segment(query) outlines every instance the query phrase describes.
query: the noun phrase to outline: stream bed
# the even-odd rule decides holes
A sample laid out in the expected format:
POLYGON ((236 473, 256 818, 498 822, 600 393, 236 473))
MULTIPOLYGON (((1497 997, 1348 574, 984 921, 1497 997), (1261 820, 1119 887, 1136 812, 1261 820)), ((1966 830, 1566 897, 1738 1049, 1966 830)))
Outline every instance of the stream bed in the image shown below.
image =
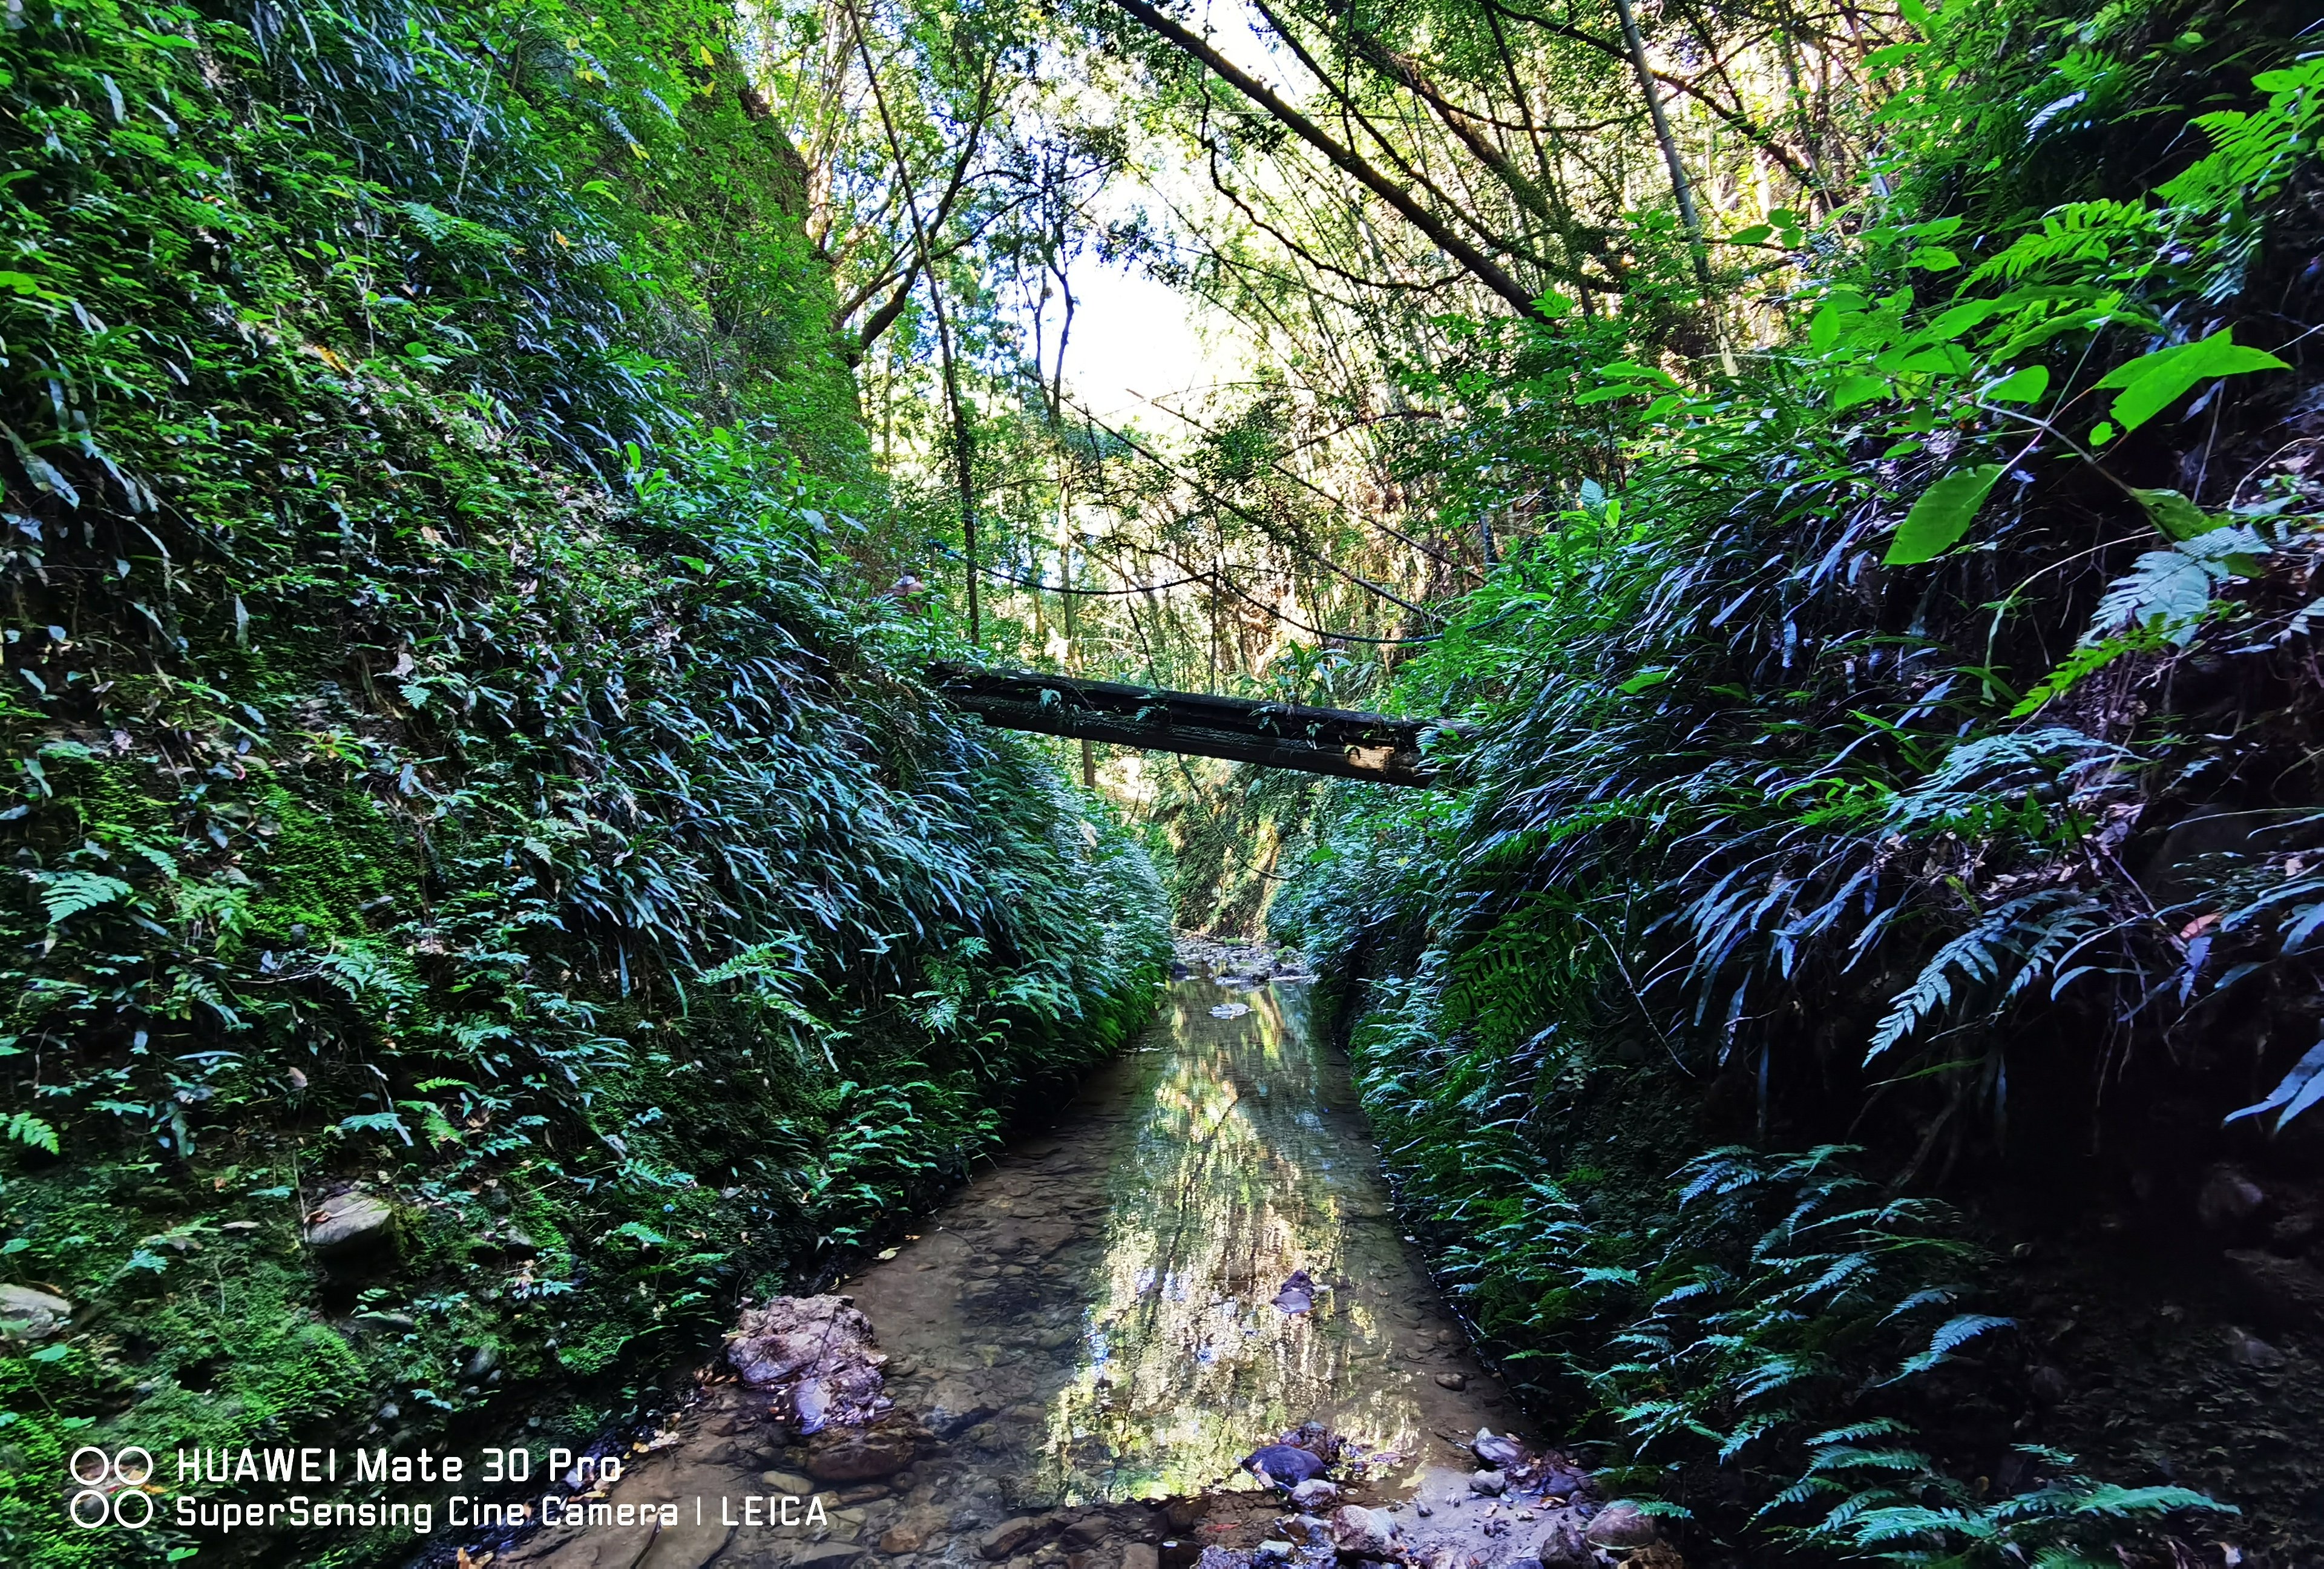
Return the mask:
POLYGON ((1346 1500, 1388 1507, 1421 1546, 1432 1534, 1460 1550, 1410 1557, 1477 1565, 1530 1554, 1527 1527, 1565 1491, 1587 1516, 1580 1479, 1545 1458, 1501 1499, 1471 1487, 1477 1432, 1517 1420, 1508 1395, 1477 1361, 1398 1232, 1343 1060, 1317 1039, 1305 984, 1236 976, 1172 983, 1158 1020, 1133 1047, 1087 1079, 1047 1133, 1011 1147, 883 1259, 834 1288, 871 1321, 895 1411, 870 1427, 798 1439, 769 1415, 767 1391, 715 1377, 677 1427, 638 1452, 602 1502, 678 1505, 678 1518, 544 1529, 500 1561, 567 1569, 696 1569, 702 1564, 884 1569, 1006 1564, 1010 1569, 1177 1569, 1208 1546, 1252 1547, 1288 1527, 1283 1497, 1238 1467, 1247 1454, 1311 1422, 1355 1456, 1346 1500), (780 1499, 812 1498, 812 1516, 780 1499))

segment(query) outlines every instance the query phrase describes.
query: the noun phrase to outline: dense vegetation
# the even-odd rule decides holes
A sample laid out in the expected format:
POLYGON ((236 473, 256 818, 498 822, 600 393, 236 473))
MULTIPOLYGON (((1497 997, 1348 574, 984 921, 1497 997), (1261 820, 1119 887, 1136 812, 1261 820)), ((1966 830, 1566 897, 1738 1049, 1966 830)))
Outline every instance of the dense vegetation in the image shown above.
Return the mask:
POLYGON ((1890 53, 1906 82, 1881 110, 1883 189, 1838 222, 1760 226, 1803 263, 1766 348, 1709 375, 1584 323, 1512 328, 1448 372, 1494 388, 1471 442, 1501 453, 1570 451, 1585 410, 1605 411, 1605 458, 1557 475, 1558 507, 1397 678, 1397 701, 1483 722, 1455 800, 1334 799, 1307 871, 1274 914, 1342 979, 1370 1110, 1474 1321, 1613 1462, 1712 1537, 1900 1561, 2105 1563, 2133 1516, 2180 1509, 2184 1542, 2226 1536, 2285 1564, 2314 1555, 2313 1473, 2273 1461, 2265 1431, 2315 1431, 2313 1362, 2249 1351, 2251 1324, 2296 1348, 2313 1344, 2312 1262, 2318 1004, 2313 653, 2317 418, 2307 324, 2319 318, 2323 63, 2254 17, 2150 6, 2057 20, 2013 7, 1954 7, 1890 53), (2220 1183, 2250 1183, 2257 1214, 2218 1204, 2220 1183), (2207 1521, 2196 1486, 2252 1514, 2207 1521))
POLYGON ((45 1480, 80 1435, 198 1425, 213 1444, 295 1435, 359 1407, 371 1436, 542 1420, 576 1437, 634 1407, 748 1288, 814 1276, 960 1170, 1034 1086, 1105 1051, 1147 1007, 1167 904, 1184 925, 1291 937, 1321 963, 1414 1232, 1534 1408, 1708 1561, 2297 1565, 2324 1553, 2324 781, 2317 769, 2324 53, 2301 7, 2157 0, 2098 5, 1270 0, 1209 16, 1136 1, 805 0, 767 6, 66 4, 0 32, 5 747, 5 1277, 79 1304, 71 1336, 7 1343, 0 1547, 70 1563, 45 1480), (1446 717, 1444 788, 1407 793, 1000 738, 947 717, 915 667, 977 652, 995 660, 1446 717), (1213 326, 1216 383, 1102 416, 1076 391, 1076 291, 1102 263, 1173 286, 1213 326), (393 1203, 390 1241, 318 1260, 306 1218, 357 1188, 393 1203))
POLYGON ((585 1444, 714 1336, 736 1295, 823 1272, 987 1149, 1026 1088, 1102 1053, 1148 1013, 1165 937, 1144 854, 1037 753, 948 718, 911 673, 945 630, 876 588, 887 501, 832 334, 831 281, 803 232, 806 171, 706 7, 143 6, 71 0, 2 33, 5 356, 7 895, 0 904, 6 1277, 75 1303, 70 1337, 9 1343, 0 1363, 0 1555, 12 1563, 160 1562, 182 1538, 73 1531, 56 1509, 64 1455, 78 1443, 397 1443, 535 1426, 542 1441, 585 1444), (368 1249, 322 1255, 300 1241, 309 1216, 353 1186, 393 1206, 368 1249))

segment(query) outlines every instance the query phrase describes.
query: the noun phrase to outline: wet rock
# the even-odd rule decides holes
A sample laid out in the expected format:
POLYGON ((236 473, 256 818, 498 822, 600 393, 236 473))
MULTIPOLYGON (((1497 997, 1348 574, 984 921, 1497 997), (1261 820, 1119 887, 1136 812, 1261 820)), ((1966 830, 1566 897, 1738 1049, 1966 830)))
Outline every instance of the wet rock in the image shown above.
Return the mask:
MULTIPOLYGON (((795 1417, 801 1432, 814 1435, 830 1426, 861 1424, 889 1408, 871 1323, 844 1297, 820 1296, 809 1297, 778 1297, 762 1307, 745 1310, 726 1347, 726 1358, 749 1385, 778 1390, 779 1407, 795 1417)), ((888 1474, 884 1472, 857 1472, 857 1476, 888 1474)))
POLYGON ((2239 1326, 2230 1326, 2225 1331, 2226 1352, 2228 1361, 2236 1365, 2257 1371, 2273 1371, 2283 1366, 2286 1359, 2283 1352, 2270 1343, 2239 1326))
POLYGON ((1545 1497, 1561 1498, 1586 1491, 1589 1484, 1587 1476, 1582 1472, 1561 1464, 1552 1466, 1538 1481, 1536 1485, 1545 1497))
POLYGON ((1625 1569, 1685 1569, 1684 1559, 1669 1543, 1657 1541, 1628 1553, 1622 1561, 1625 1569))
POLYGON ((1096 1546, 1110 1532, 1110 1522, 1104 1515, 1090 1515, 1072 1522, 1061 1532, 1060 1542, 1069 1552, 1085 1551, 1096 1546))
POLYGON ((1480 1428, 1471 1444, 1471 1451, 1487 1468, 1504 1470, 1521 1462, 1525 1454, 1524 1448, 1512 1438, 1494 1435, 1489 1429, 1480 1428))
POLYGON ((1435 1373, 1434 1380, 1439 1386, 1449 1390, 1459 1391, 1466 1388, 1468 1380, 1464 1373, 1456 1371, 1435 1373))
POLYGON ((853 1544, 832 1540, 798 1548, 788 1560, 789 1569, 844 1569, 863 1556, 864 1548, 853 1544))
POLYGON ((764 1485, 777 1493, 804 1498, 816 1491, 814 1482, 807 1477, 793 1472, 778 1470, 769 1470, 760 1473, 760 1480, 764 1485))
POLYGON ((2225 1255, 2255 1303, 2273 1324, 2285 1328, 2301 1327, 2324 1318, 2324 1272, 2302 1260, 2284 1259, 2259 1250, 2234 1250, 2225 1255))
POLYGON ((1472 1491, 1489 1497, 1499 1497, 1506 1492, 1508 1483, 1507 1473, 1497 1470, 1480 1470, 1472 1473, 1469 1479, 1469 1484, 1472 1491))
POLYGON ((1608 1506, 1592 1518, 1584 1533, 1585 1539, 1593 1546, 1609 1548, 1643 1548, 1657 1540, 1657 1531, 1652 1518, 1633 1504, 1618 1501, 1608 1506))
POLYGON ((1540 1540, 1536 1555, 1544 1569, 1589 1569, 1597 1563, 1582 1527, 1568 1516, 1554 1522, 1540 1540))
POLYGON ((1005 1521, 986 1532, 979 1541, 979 1551, 985 1559, 997 1561, 1010 1557, 1038 1534, 1041 1528, 1041 1521, 1036 1517, 1019 1517, 1005 1521))
POLYGON ((32 1343, 49 1338, 64 1329, 69 1321, 74 1306, 65 1297, 25 1286, 0 1284, 0 1336, 32 1343))
POLYGON ((1399 1555, 1402 1545, 1400 1529, 1385 1511, 1349 1504, 1336 1510, 1326 1524, 1331 1546, 1342 1556, 1374 1559, 1394 1559, 1399 1555))
POLYGON ((307 1216, 301 1240, 309 1250, 325 1258, 347 1258, 393 1245, 396 1211, 388 1200, 356 1188, 326 1199, 307 1216))
POLYGON ((918 1527, 907 1525, 899 1525, 886 1531, 880 1538, 878 1544, 881 1551, 893 1555, 918 1552, 927 1542, 926 1533, 918 1527))
POLYGON ((1309 1451, 1287 1444, 1270 1444, 1260 1448, 1244 1459, 1243 1467, 1287 1490, 1320 1476, 1326 1469, 1323 1461, 1309 1451))
POLYGON ((2223 1165, 2213 1168, 2197 1195, 2196 1204, 2197 1217, 2205 1229, 2216 1233, 2235 1232, 2267 1204, 2267 1194, 2245 1173, 2231 1166, 2223 1165))
POLYGON ((817 1435, 806 1463, 808 1474, 820 1482, 860 1481, 890 1476, 908 1466, 916 1456, 920 1432, 914 1425, 893 1419, 869 1427, 830 1429, 817 1435))
POLYGON ((1340 1490, 1328 1481, 1316 1477, 1299 1483, 1291 1489, 1289 1496, 1293 1505, 1302 1512, 1312 1514, 1318 1513, 1336 1503, 1340 1490))
POLYGON ((990 1420, 1000 1413, 995 1407, 980 1405, 957 1415, 945 1414, 940 1410, 930 1414, 928 1425, 937 1437, 949 1441, 990 1420))
POLYGON ((1120 1569, 1160 1569, 1160 1561, 1157 1550, 1154 1546, 1143 1543, 1133 1543, 1122 1549, 1120 1569))

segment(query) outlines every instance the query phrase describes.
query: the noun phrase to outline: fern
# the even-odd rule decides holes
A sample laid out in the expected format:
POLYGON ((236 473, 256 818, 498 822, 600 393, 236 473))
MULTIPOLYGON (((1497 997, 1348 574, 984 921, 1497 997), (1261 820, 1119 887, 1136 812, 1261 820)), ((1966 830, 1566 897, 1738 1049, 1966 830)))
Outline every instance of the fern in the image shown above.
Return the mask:
POLYGON ((1892 1000, 1890 1010, 1876 1028, 1864 1060, 1868 1065, 1904 1039, 1923 1021, 1954 1001, 1954 971, 1971 984, 1997 979, 2012 928, 2011 912, 2005 907, 1943 945, 1924 966, 1914 983, 1892 1000))
POLYGON ((60 1153, 60 1142, 56 1130, 45 1121, 28 1112, 16 1112, 8 1118, 5 1127, 5 1135, 8 1140, 33 1147, 53 1155, 60 1153))
POLYGON ((2015 1327, 2015 1319, 1986 1315, 1962 1314, 1949 1319, 1933 1333, 1928 1348, 1907 1360, 1889 1381, 1893 1383, 1924 1371, 1948 1359, 1956 1349, 1971 1340, 1997 1329, 2015 1327))
POLYGON ((41 887, 41 897, 51 926, 58 925, 75 915, 132 897, 134 891, 130 883, 115 877, 77 870, 38 872, 30 874, 41 887))

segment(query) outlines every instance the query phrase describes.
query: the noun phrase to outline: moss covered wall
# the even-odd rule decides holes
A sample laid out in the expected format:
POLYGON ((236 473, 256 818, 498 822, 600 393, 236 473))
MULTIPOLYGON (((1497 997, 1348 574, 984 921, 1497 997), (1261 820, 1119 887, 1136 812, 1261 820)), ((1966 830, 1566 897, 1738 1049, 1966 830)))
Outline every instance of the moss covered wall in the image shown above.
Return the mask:
MULTIPOLYGON (((518 1430, 578 1447, 712 1338, 738 1294, 817 1276, 962 1171, 1034 1087, 1108 1050, 1148 1013, 1167 945, 1153 874, 1131 843, 1027 746, 956 725, 912 676, 936 634, 859 580, 885 517, 831 335, 829 285, 798 223, 798 161, 733 69, 717 7, 124 6, 69 0, 0 32, 0 1279, 70 1300, 65 1330, 0 1343, 0 1559, 63 1564, 157 1562, 195 1544, 175 1532, 83 1535, 59 1516, 63 1457, 78 1444, 438 1444, 518 1430)), ((300 1548, 302 1563, 374 1561, 401 1545, 355 1537, 300 1548)), ((264 1536, 202 1546, 201 1561, 281 1559, 264 1536)))

